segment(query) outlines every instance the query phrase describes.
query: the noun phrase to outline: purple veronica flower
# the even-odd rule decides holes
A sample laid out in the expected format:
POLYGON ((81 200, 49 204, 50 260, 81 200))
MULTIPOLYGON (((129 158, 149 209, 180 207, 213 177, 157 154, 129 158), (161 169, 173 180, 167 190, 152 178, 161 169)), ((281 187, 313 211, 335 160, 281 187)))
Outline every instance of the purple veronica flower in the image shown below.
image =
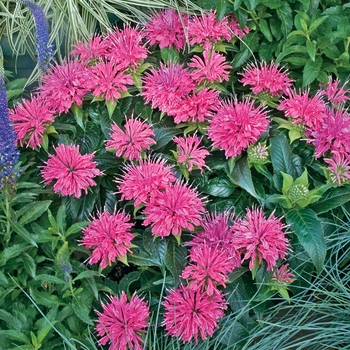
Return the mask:
POLYGON ((34 18, 36 30, 37 49, 38 59, 38 64, 41 69, 45 70, 48 66, 49 61, 50 61, 54 54, 53 48, 49 43, 49 36, 48 27, 45 15, 41 7, 36 3, 30 0, 16 0, 25 5, 29 9, 32 14, 34 18))
POLYGON ((12 184, 15 182, 16 175, 14 171, 14 168, 19 159, 19 152, 15 145, 17 139, 13 129, 10 124, 9 117, 7 100, 5 83, 4 78, 4 73, 3 68, 0 67, 0 189, 2 189, 5 182, 12 184))

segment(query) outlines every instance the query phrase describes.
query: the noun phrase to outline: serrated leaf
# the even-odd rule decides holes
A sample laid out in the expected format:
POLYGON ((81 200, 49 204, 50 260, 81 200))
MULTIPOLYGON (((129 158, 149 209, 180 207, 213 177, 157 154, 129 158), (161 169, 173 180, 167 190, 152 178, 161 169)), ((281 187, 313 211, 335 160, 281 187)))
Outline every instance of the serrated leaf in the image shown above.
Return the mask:
POLYGON ((345 186, 337 188, 333 188, 329 190, 320 198, 316 204, 310 205, 310 208, 316 212, 314 213, 320 214, 325 213, 342 205, 350 201, 350 186, 345 186))
POLYGON ((20 257, 23 262, 23 265, 27 273, 33 278, 35 278, 36 272, 36 263, 34 260, 28 253, 24 252, 25 253, 22 253, 20 257))
POLYGON ((301 209, 297 209, 289 210, 286 214, 286 219, 288 224, 297 236, 299 241, 311 258, 316 269, 318 273, 320 273, 324 265, 327 249, 324 237, 323 229, 322 224, 317 215, 314 211, 308 208, 301 209))
POLYGON ((13 258, 18 256, 30 248, 32 247, 26 244, 15 244, 10 247, 4 248, 0 254, 0 266, 4 266, 7 262, 9 260, 13 258))
POLYGON ((19 225, 24 225, 33 221, 34 221, 47 211, 49 207, 52 202, 51 200, 46 200, 44 201, 36 201, 28 204, 23 207, 17 212, 19 225))
POLYGON ((7 338, 11 340, 18 341, 20 341, 26 344, 31 344, 31 343, 28 337, 23 333, 17 330, 0 330, 0 338, 2 339, 7 338))
POLYGON ((86 270, 78 274, 73 280, 73 282, 77 281, 78 280, 85 279, 102 275, 99 272, 90 270, 86 270))
POLYGON ((67 282, 62 279, 55 276, 50 275, 46 274, 42 274, 35 276, 35 280, 51 283, 56 284, 67 284, 65 283, 67 282))
POLYGON ((311 33, 321 25, 328 17, 329 16, 323 16, 319 18, 313 22, 311 24, 309 28, 308 32, 311 33))
POLYGON ((307 61, 303 70, 303 81, 302 86, 305 87, 311 84, 317 77, 320 71, 323 61, 322 57, 317 57, 315 61, 314 62, 311 58, 307 61))
POLYGON ((239 186, 245 190, 254 197, 259 199, 261 197, 256 193, 252 178, 250 169, 248 165, 247 157, 241 157, 236 163, 234 167, 233 171, 231 175, 231 178, 235 184, 239 186))
POLYGON ((30 288, 30 296, 35 300, 36 304, 43 305, 50 308, 54 305, 64 305, 66 304, 59 299, 56 295, 51 294, 47 292, 40 292, 34 288, 30 288))
POLYGON ((277 57, 275 61, 277 63, 281 62, 281 61, 284 57, 289 55, 292 54, 299 54, 306 53, 306 47, 301 45, 292 45, 294 46, 290 46, 282 50, 282 51, 277 57))
POLYGON ((311 41, 307 40, 306 43, 307 52, 310 57, 312 61, 315 61, 316 53, 316 46, 317 42, 315 41, 311 41))
POLYGON ((282 23, 281 28, 282 31, 284 36, 287 37, 291 30, 293 26, 293 16, 292 11, 289 4, 287 2, 283 2, 285 3, 280 7, 276 9, 277 15, 279 19, 280 19, 282 23))
POLYGON ((86 301, 81 300, 81 295, 79 295, 73 299, 71 304, 75 314, 78 316, 81 321, 92 326, 94 324, 89 315, 91 310, 90 309, 89 303, 84 302, 86 301))
POLYGON ((36 247, 37 247, 37 244, 35 240, 34 239, 33 234, 29 233, 23 226, 19 225, 16 223, 11 221, 11 224, 13 231, 20 235, 23 239, 27 241, 32 245, 36 247))
POLYGON ((166 253, 165 258, 165 265, 172 275, 174 279, 175 289, 180 282, 179 276, 185 267, 187 262, 187 249, 179 244, 173 239, 168 241, 166 253))

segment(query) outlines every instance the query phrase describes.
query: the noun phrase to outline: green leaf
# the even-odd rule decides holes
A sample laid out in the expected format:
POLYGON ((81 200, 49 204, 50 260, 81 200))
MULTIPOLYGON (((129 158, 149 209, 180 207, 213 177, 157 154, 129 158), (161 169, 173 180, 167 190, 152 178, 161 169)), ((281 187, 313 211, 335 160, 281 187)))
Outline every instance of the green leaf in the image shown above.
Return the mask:
POLYGON ((301 209, 297 209, 289 210, 286 214, 286 219, 288 224, 298 237, 299 241, 311 258, 315 266, 318 273, 320 273, 324 265, 327 249, 324 237, 323 229, 322 224, 317 215, 314 211, 308 208, 301 209))
POLYGON ((55 295, 47 292, 40 292, 34 288, 30 288, 30 296, 35 300, 36 304, 43 305, 50 308, 55 305, 64 305, 66 304, 55 295))
POLYGON ((273 40, 273 38, 268 24, 266 20, 264 19, 260 19, 259 24, 259 28, 265 37, 269 42, 272 42, 273 40))
POLYGON ((167 248, 165 258, 165 264, 167 268, 170 272, 174 278, 175 284, 175 288, 180 282, 179 276, 185 267, 187 262, 187 249, 181 245, 180 245, 173 239, 168 240, 167 248))
POLYGON ((19 219, 18 221, 19 225, 24 225, 36 220, 38 218, 44 213, 48 210, 49 207, 52 202, 51 200, 46 200, 44 201, 38 201, 30 203, 29 203, 23 207, 17 213, 19 219))
POLYGON ((311 59, 308 60, 303 70, 303 81, 302 86, 305 87, 311 84, 317 77, 320 71, 323 61, 324 60, 320 57, 316 57, 318 58, 314 61, 311 59))
POLYGON ((333 188, 327 191, 324 196, 320 199, 314 204, 309 207, 315 211, 315 213, 320 214, 325 213, 342 205, 350 201, 350 186, 348 185, 341 187, 337 188, 333 188))
POLYGON ((25 253, 22 253, 20 257, 23 262, 23 265, 27 273, 33 278, 35 278, 36 272, 36 263, 34 260, 28 253, 24 252, 25 253))
POLYGON ((38 332, 37 339, 39 343, 40 344, 41 344, 52 328, 57 322, 58 321, 54 321, 46 325, 38 332))
POLYGON ((287 37, 291 30, 293 26, 293 16, 292 11, 288 3, 284 2, 283 6, 280 7, 276 10, 278 18, 281 20, 282 24, 281 29, 283 33, 284 36, 287 37))
POLYGON ((89 315, 91 310, 90 303, 85 300, 84 301, 84 297, 81 293, 73 299, 71 304, 75 314, 79 317, 79 319, 83 321, 83 322, 92 326, 94 324, 89 315))
POLYGON ((307 40, 306 43, 307 52, 310 57, 312 61, 315 61, 316 53, 316 48, 317 42, 315 41, 311 41, 307 40))
POLYGON ((123 276, 119 283, 119 291, 125 291, 127 294, 129 291, 130 285, 135 282, 137 282, 142 274, 142 271, 138 270, 139 271, 135 271, 128 273, 129 274, 123 276))
POLYGON ((179 60, 179 51, 172 48, 162 48, 160 51, 161 56, 162 60, 166 63, 177 63, 179 60))
POLYGON ((71 235, 79 232, 88 225, 89 225, 90 222, 88 221, 82 221, 84 222, 80 222, 76 223, 69 227, 65 234, 65 237, 67 237, 71 235))
POLYGON ((311 24, 309 28, 308 32, 311 33, 321 25, 328 17, 329 16, 323 16, 319 18, 313 22, 311 24))
POLYGON ((283 172, 290 175, 294 178, 296 177, 296 173, 293 165, 291 149, 288 140, 286 136, 281 134, 270 138, 270 155, 272 164, 274 170, 275 186, 277 190, 281 190, 282 186, 282 177, 281 173, 283 172))
POLYGON ((200 190, 200 191, 206 194, 212 195, 212 196, 225 198, 228 197, 234 192, 235 186, 232 185, 232 183, 229 178, 220 176, 221 177, 216 177, 207 181, 205 181, 203 185, 201 183, 200 190))
POLYGON ((27 336, 23 333, 17 330, 0 330, 0 338, 2 339, 7 338, 11 340, 18 341, 22 342, 26 344, 31 344, 31 342, 27 336))
POLYGON ((35 276, 35 280, 49 283, 58 284, 67 284, 65 283, 67 282, 62 279, 55 276, 50 275, 46 274, 42 274, 35 276))
POLYGON ((157 265, 162 266, 164 266, 164 261, 167 247, 167 240, 163 239, 158 239, 153 236, 149 230, 145 230, 143 234, 143 246, 145 250, 153 259, 157 260, 157 265))
POLYGON ((77 281, 78 280, 89 278, 97 276, 99 277, 102 275, 99 272, 90 270, 86 270, 78 274, 73 280, 73 282, 77 281))
POLYGON ((297 54, 306 53, 306 47, 301 45, 294 45, 283 49, 281 53, 278 55, 275 61, 278 63, 286 56, 290 55, 291 54, 297 54))
POLYGON ((13 258, 18 256, 30 248, 32 247, 26 244, 15 244, 2 250, 2 252, 0 252, 0 266, 4 266, 7 262, 9 260, 13 258))
POLYGON ((233 171, 231 175, 231 178, 234 183, 239 186, 245 190, 254 197, 258 199, 261 197, 256 193, 252 179, 251 173, 250 169, 248 165, 247 157, 243 157, 237 161, 234 167, 233 171))
POLYGON ((16 223, 11 221, 11 225, 13 229, 13 231, 20 235, 21 236, 32 245, 36 247, 37 247, 37 244, 33 237, 33 234, 32 234, 26 230, 23 226, 19 225, 16 223))
POLYGON ((151 149, 158 150, 167 145, 173 138, 175 136, 181 133, 182 131, 176 128, 154 128, 155 138, 155 139, 157 143, 151 149))

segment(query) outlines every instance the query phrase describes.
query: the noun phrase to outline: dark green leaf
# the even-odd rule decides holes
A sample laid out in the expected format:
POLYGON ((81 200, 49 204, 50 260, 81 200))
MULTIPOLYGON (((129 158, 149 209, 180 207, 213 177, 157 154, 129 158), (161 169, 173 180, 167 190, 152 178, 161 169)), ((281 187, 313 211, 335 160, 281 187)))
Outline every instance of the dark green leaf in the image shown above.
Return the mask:
POLYGON ((306 47, 301 45, 294 45, 283 49, 283 51, 278 55, 276 59, 276 63, 277 63, 281 62, 284 57, 289 55, 292 54, 297 54, 306 53, 306 47))
POLYGON ((7 262, 9 260, 13 258, 18 256, 30 248, 32 247, 26 244, 13 244, 12 246, 5 248, 0 252, 0 266, 4 266, 7 262))
POLYGON ((316 57, 318 58, 314 61, 311 59, 308 60, 303 70, 303 82, 302 86, 305 87, 311 84, 317 77, 320 71, 323 61, 324 60, 320 57, 316 57))
POLYGON ((94 325, 94 323, 91 319, 89 315, 91 310, 91 304, 92 298, 90 297, 85 297, 89 294, 85 293, 80 293, 82 294, 75 295, 77 296, 73 299, 71 304, 73 309, 75 313, 79 318, 81 320, 85 323, 90 325, 94 325))
POLYGON ((292 29, 293 25, 293 18, 292 11, 288 2, 283 2, 283 6, 280 7, 276 10, 278 18, 281 20, 282 24, 281 29, 283 33, 283 34, 286 38, 292 29))
POLYGON ((252 179, 250 169, 248 165, 247 157, 243 157, 237 161, 234 167, 233 171, 231 175, 231 178, 234 183, 239 186, 245 190, 255 198, 259 198, 259 195, 256 193, 252 179))
POLYGON ((310 57, 312 61, 315 61, 316 53, 316 41, 311 41, 307 40, 306 43, 307 52, 310 57))
POLYGON ((269 42, 272 42, 273 40, 273 38, 268 24, 266 20, 264 19, 260 19, 259 24, 259 28, 265 37, 269 42))
POLYGON ((323 229, 322 224, 317 215, 314 211, 308 208, 304 208, 302 209, 295 209, 291 210, 286 213, 286 219, 288 224, 297 236, 299 241, 311 258, 315 266, 318 273, 320 273, 324 265, 326 254, 327 249, 324 237, 323 229))
POLYGON ((18 341, 20 341, 26 344, 31 344, 31 343, 30 339, 26 337, 27 336, 18 330, 0 330, 0 338, 2 339, 7 338, 11 340, 18 341))
POLYGON ((349 185, 337 188, 333 188, 329 190, 314 204, 310 205, 310 208, 318 214, 325 213, 342 205, 350 201, 350 187, 349 185))
POLYGON ((30 203, 21 208, 17 213, 18 217, 18 224, 20 225, 24 225, 30 222, 34 221, 47 211, 49 207, 52 202, 51 200, 46 200, 44 201, 38 201, 30 203))
POLYGON ((38 305, 43 305, 50 308, 54 305, 64 305, 65 303, 56 296, 47 292, 41 291, 40 292, 34 288, 30 288, 30 295, 38 305))
POLYGON ((271 160, 274 170, 275 186, 277 190, 281 190, 282 186, 282 178, 281 171, 290 175, 295 179, 296 177, 296 173, 293 165, 291 149, 288 140, 286 136, 281 134, 270 138, 270 154, 271 160))
POLYGON ((35 278, 36 272, 36 263, 34 260, 28 253, 24 252, 25 253, 22 253, 20 257, 23 262, 24 267, 27 273, 33 278, 35 278))
POLYGON ((232 185, 232 183, 229 178, 225 177, 216 177, 214 178, 201 184, 200 189, 201 192, 207 194, 217 197, 221 197, 224 198, 228 197, 234 192, 235 186, 232 185))
POLYGON ((135 282, 139 281, 142 271, 133 271, 124 276, 119 283, 119 291, 123 291, 127 293, 129 292, 130 285, 135 282))
POLYGON ((187 262, 187 250, 184 246, 179 245, 175 239, 168 240, 166 253, 165 258, 165 264, 167 268, 170 272, 174 278, 175 284, 174 288, 180 283, 179 277, 181 273, 185 267, 187 262))
POLYGON ((181 130, 176 128, 154 128, 155 135, 156 145, 152 147, 152 149, 157 150, 158 150, 165 146, 177 135, 181 133, 181 130))
POLYGON ((34 246, 37 247, 37 245, 36 241, 31 233, 27 231, 24 227, 14 222, 11 222, 11 225, 13 229, 13 231, 20 235, 27 241, 34 246))

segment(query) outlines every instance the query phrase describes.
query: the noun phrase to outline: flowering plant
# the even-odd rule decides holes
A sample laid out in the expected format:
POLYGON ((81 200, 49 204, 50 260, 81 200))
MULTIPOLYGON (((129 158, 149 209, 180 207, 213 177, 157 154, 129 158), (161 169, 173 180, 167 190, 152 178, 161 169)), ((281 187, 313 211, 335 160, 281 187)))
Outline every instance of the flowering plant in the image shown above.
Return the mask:
MULTIPOLYGON (((77 43, 65 62, 49 66, 31 97, 17 102, 9 114, 20 152, 20 174, 1 172, 3 245, 0 261, 6 272, 15 264, 19 272, 13 283, 0 274, 7 288, 11 284, 26 288, 32 300, 43 307, 55 307, 38 324, 37 343, 42 342, 53 328, 68 339, 73 335, 83 343, 85 324, 95 327, 100 344, 113 349, 142 349, 151 339, 150 335, 161 331, 184 342, 200 342, 212 336, 223 318, 240 310, 241 303, 249 294, 257 307, 252 310, 257 317, 276 292, 288 299, 293 286, 301 286, 314 272, 321 273, 327 250, 322 215, 348 202, 350 176, 349 115, 345 107, 350 91, 330 76, 327 85, 314 89, 298 90, 287 69, 274 62, 253 62, 247 65, 234 65, 236 44, 251 33, 247 26, 241 28, 233 15, 218 19, 214 11, 191 16, 167 9, 154 14, 144 26, 125 25, 102 35, 94 35, 88 43, 77 43), (312 264, 302 264, 305 254, 311 258, 312 264), (163 320, 150 317, 151 312, 160 313, 163 320)), ((248 315, 236 320, 246 330, 253 318, 248 315)), ((27 344, 29 340, 24 332, 14 340, 27 344)), ((6 158, 1 157, 1 169, 9 169, 6 158)), ((45 347, 53 348, 57 346, 49 336, 45 347)))

